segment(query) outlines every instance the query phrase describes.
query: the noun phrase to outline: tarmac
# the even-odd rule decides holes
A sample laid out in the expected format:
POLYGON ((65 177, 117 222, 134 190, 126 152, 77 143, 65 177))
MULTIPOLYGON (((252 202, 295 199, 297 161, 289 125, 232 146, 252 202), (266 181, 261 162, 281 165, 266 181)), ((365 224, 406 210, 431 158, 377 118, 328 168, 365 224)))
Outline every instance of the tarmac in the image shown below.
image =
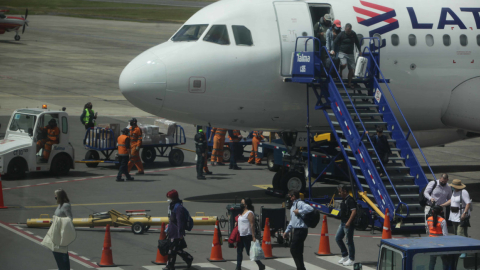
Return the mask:
MULTIPOLYGON (((76 160, 82 159, 86 152, 82 144, 85 131, 78 118, 86 102, 90 101, 99 114, 98 123, 119 123, 124 126, 133 115, 142 123, 152 124, 155 117, 131 105, 118 90, 118 76, 130 60, 147 49, 166 40, 179 28, 180 24, 158 23, 142 23, 46 16, 29 16, 30 24, 20 42, 14 42, 12 33, 0 34, 1 57, 0 76, 0 133, 4 133, 12 110, 25 107, 36 108, 44 104, 53 109, 65 107, 70 115, 70 140, 76 151, 76 160)), ((134 182, 115 182, 116 171, 112 165, 101 164, 96 168, 88 168, 81 163, 65 177, 53 177, 47 173, 29 173, 25 180, 2 181, 5 204, 10 207, 0 212, 0 269, 57 269, 52 253, 39 244, 48 229, 27 228, 24 224, 28 218, 37 218, 42 214, 53 215, 56 206, 54 190, 62 187, 70 197, 74 217, 86 217, 93 213, 114 209, 121 212, 134 209, 149 209, 152 216, 167 216, 166 192, 176 188, 190 213, 203 212, 209 216, 225 217, 227 205, 248 196, 252 199, 257 211, 262 207, 279 208, 284 199, 266 196, 263 189, 270 185, 273 174, 265 166, 254 166, 240 161, 241 171, 232 171, 226 166, 209 167, 215 173, 203 181, 195 179, 194 128, 192 124, 178 123, 186 129, 187 142, 183 147, 186 161, 179 167, 172 167, 166 159, 158 158, 153 165, 144 166, 147 174, 135 177, 134 182)), ((451 179, 459 178, 465 183, 474 201, 474 208, 478 207, 480 148, 480 138, 448 144, 444 147, 431 147, 423 150, 435 174, 448 173, 451 179)), ((112 241, 113 259, 119 269, 163 269, 150 263, 155 259, 159 228, 155 227, 143 235, 134 235, 129 228, 112 228, 112 241)), ((223 256, 228 262, 212 263, 207 261, 212 246, 213 226, 197 226, 186 236, 187 250, 195 257, 192 269, 235 269, 236 250, 223 245, 223 256)), ((72 270, 96 268, 101 256, 105 232, 104 228, 77 229, 77 240, 69 247, 72 270)), ((321 226, 310 230, 305 246, 305 261, 309 270, 337 270, 347 268, 337 264, 341 252, 333 239, 340 220, 328 218, 330 245, 333 256, 318 257, 313 254, 318 250, 321 226)), ((381 231, 355 231, 356 261, 364 263, 364 270, 376 268, 381 231)), ((295 270, 289 250, 272 239, 274 259, 263 261, 269 269, 295 270)), ((315 185, 314 196, 333 195, 337 181, 328 180, 315 185)), ((474 210, 469 233, 472 238, 480 239, 480 232, 473 229, 480 219, 474 210)), ((257 269, 244 253, 243 269, 257 269)), ((419 237, 420 233, 394 234, 394 237, 419 237)), ((179 269, 186 267, 178 257, 179 269)), ((416 151, 419 160, 421 155, 416 151)))

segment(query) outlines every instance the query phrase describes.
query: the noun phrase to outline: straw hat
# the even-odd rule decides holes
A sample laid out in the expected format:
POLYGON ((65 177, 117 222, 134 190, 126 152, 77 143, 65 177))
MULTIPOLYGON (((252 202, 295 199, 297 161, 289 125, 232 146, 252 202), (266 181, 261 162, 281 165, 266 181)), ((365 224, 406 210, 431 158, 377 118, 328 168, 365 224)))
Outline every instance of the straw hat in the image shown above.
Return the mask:
POLYGON ((463 189, 467 186, 463 184, 462 184, 461 180, 457 179, 455 179, 452 181, 452 185, 451 183, 450 186, 456 189, 463 189))

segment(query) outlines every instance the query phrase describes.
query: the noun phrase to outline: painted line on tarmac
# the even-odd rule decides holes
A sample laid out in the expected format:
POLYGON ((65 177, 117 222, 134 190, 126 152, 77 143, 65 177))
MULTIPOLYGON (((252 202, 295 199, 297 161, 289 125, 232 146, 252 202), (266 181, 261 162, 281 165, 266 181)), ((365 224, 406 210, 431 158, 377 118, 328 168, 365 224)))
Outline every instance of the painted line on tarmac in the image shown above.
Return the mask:
MULTIPOLYGON (((99 203, 79 204, 71 204, 71 206, 88 206, 107 205, 113 205, 132 204, 152 204, 163 203, 167 203, 167 201, 148 201, 146 202, 123 202, 103 203, 99 203)), ((24 208, 55 208, 59 206, 57 205, 46 205, 42 206, 24 206, 24 208)))
MULTIPOLYGON (((93 180, 109 178, 116 176, 117 175, 104 175, 106 176, 93 177, 89 178, 85 178, 69 180, 57 181, 53 182, 43 183, 28 185, 18 186, 16 187, 2 188, 2 190, 9 190, 25 188, 32 187, 36 187, 40 186, 51 185, 61 183, 67 183, 83 181, 93 180)), ((191 168, 195 168, 196 166, 197 165, 194 165, 190 166, 178 167, 163 169, 148 171, 146 171, 146 174, 156 172, 167 171, 183 169, 191 168)))
MULTIPOLYGON (((25 231, 19 230, 15 227, 8 224, 4 222, 0 221, 0 227, 2 227, 12 232, 29 240, 37 244, 41 245, 41 240, 40 240, 34 236, 27 233, 25 231)), ((98 268, 100 267, 96 265, 87 260, 85 260, 78 256, 74 254, 71 254, 71 259, 76 262, 88 268, 98 268)))

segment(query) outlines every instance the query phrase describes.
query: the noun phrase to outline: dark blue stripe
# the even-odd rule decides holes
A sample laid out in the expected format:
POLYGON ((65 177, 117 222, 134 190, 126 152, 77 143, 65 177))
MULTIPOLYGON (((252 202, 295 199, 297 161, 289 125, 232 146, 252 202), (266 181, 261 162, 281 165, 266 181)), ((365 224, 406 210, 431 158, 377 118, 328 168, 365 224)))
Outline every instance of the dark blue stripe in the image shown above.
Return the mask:
MULTIPOLYGON (((391 11, 363 21, 358 24, 360 24, 366 26, 370 26, 375 24, 392 18, 396 16, 396 14, 395 10, 393 10, 391 11)), ((398 23, 398 22, 399 21, 395 22, 398 23)))

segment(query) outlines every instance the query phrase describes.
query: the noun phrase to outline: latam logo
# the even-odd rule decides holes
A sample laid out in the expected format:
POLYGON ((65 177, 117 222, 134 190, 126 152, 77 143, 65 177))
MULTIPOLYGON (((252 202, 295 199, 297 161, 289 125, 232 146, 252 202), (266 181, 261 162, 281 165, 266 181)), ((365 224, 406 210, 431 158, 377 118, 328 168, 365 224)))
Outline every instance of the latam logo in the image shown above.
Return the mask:
POLYGON ((371 37, 375 34, 383 34, 394 30, 399 28, 399 23, 397 19, 395 19, 396 13, 394 9, 364 1, 359 2, 364 6, 376 10, 381 13, 374 12, 366 9, 357 7, 353 7, 355 12, 361 15, 367 16, 371 18, 365 19, 357 16, 357 22, 362 25, 369 27, 376 24, 383 22, 389 23, 388 24, 374 29, 369 32, 369 36, 371 37))

